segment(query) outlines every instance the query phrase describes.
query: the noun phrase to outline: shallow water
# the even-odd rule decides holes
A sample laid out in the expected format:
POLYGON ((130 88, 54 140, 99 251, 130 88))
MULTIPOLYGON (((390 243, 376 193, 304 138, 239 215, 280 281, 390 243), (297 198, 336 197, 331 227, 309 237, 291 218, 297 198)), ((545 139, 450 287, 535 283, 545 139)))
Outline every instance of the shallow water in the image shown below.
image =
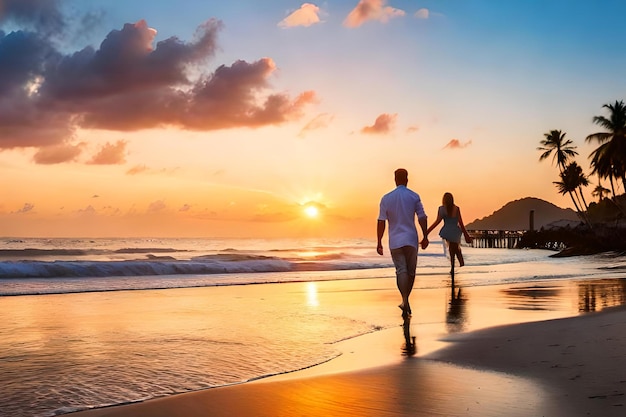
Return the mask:
MULTIPOLYGON (((391 267, 370 269, 229 274, 209 276, 105 277, 98 283, 106 288, 100 292, 92 292, 93 278, 71 279, 79 292, 43 295, 0 296, 0 387, 0 416, 48 416, 88 408, 136 401, 234 383, 309 367, 332 359, 341 354, 336 342, 383 329, 399 329, 393 348, 382 352, 401 359, 402 334, 398 295, 391 267), (139 290, 138 281, 150 286, 164 279, 173 286, 163 290, 139 290), (198 279, 200 288, 182 288, 188 279, 198 279), (133 292, 114 287, 123 284, 133 292), (210 280, 209 286, 203 286, 202 280, 210 280), (285 282, 277 285, 262 282, 285 282)), ((568 316, 624 303, 626 271, 620 258, 590 257, 551 259, 545 251, 535 252, 465 248, 468 265, 458 271, 453 293, 445 257, 422 257, 412 299, 413 315, 409 330, 418 340, 418 356, 441 346, 447 334, 503 324, 568 316)), ((56 286, 68 278, 40 283, 56 286)), ((11 281, 27 285, 29 278, 11 281)))

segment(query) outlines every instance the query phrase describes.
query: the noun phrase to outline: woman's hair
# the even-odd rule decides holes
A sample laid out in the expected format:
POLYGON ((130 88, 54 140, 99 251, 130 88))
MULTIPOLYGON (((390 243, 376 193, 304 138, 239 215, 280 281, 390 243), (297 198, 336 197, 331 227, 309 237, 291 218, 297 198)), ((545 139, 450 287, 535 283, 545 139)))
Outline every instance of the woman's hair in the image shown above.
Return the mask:
POLYGON ((452 194, 448 192, 444 193, 442 201, 444 206, 446 207, 447 214, 448 216, 452 216, 453 209, 455 205, 454 204, 454 198, 452 194))

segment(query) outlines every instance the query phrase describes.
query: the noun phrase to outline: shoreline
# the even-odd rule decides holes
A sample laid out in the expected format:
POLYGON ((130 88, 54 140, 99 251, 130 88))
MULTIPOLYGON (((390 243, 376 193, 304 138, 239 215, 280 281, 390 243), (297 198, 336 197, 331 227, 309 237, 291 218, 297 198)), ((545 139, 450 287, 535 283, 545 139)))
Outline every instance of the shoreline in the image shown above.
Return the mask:
POLYGON ((626 412, 626 306, 622 305, 595 312, 577 316, 551 320, 496 327, 450 337, 451 345, 426 356, 426 358, 478 369, 507 373, 542 382, 554 388, 556 401, 572 405, 577 415, 620 416, 626 412))
MULTIPOLYGON (((418 308, 408 326, 409 333, 417 337, 418 351, 416 356, 399 355, 399 346, 405 339, 407 327, 398 326, 340 342, 337 346, 342 355, 326 363, 302 370, 243 383, 148 400, 143 402, 94 409, 66 414, 74 417, 142 417, 205 416, 209 410, 212 417, 240 415, 264 416, 317 415, 364 416, 445 415, 492 416, 506 415, 514 416, 543 415, 557 417, 584 415, 620 416, 626 409, 626 375, 620 376, 614 373, 626 368, 625 354, 610 355, 608 364, 603 352, 616 346, 626 353, 626 308, 621 307, 565 318, 561 315, 527 323, 489 326, 476 330, 453 332, 443 337, 432 334, 428 322, 418 308), (602 389, 596 390, 604 372, 613 369, 602 389), (591 369, 579 377, 567 373, 573 370, 591 369), (516 355, 509 361, 509 353, 516 355), (558 341, 549 338, 564 337, 558 341)), ((468 288, 469 299, 483 300, 477 294, 504 291, 505 285, 500 288, 468 288)), ((487 308, 485 312, 490 315, 493 309, 487 308)))

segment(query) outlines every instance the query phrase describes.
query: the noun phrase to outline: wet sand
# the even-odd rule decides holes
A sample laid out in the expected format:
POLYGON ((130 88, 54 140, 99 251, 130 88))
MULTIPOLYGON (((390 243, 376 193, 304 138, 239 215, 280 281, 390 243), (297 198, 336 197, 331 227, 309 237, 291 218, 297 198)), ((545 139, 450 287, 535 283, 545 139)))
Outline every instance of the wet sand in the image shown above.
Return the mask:
POLYGON ((320 303, 342 303, 362 306, 397 318, 398 326, 338 343, 337 347, 343 354, 338 358, 306 370, 237 385, 166 397, 133 404, 73 413, 72 417, 247 416, 459 416, 622 416, 626 411, 626 310, 603 308, 624 303, 625 286, 618 280, 588 282, 566 281, 518 285, 462 288, 461 294, 448 288, 416 290, 412 296, 413 318, 403 322, 395 303, 397 297, 391 280, 320 283, 320 303), (406 343, 415 337, 416 353, 407 352, 406 343))

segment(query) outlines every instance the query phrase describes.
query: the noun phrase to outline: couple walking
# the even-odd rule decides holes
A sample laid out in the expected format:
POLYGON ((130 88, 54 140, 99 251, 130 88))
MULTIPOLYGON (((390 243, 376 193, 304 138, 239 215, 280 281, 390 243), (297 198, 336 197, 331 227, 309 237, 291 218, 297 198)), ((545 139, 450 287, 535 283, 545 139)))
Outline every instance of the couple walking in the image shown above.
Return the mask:
POLYGON ((404 315, 410 315, 411 311, 408 299, 414 284, 417 262, 418 242, 422 249, 426 249, 429 243, 428 234, 443 221, 444 223, 439 235, 448 242, 451 264, 451 273, 454 278, 454 271, 455 257, 459 260, 460 267, 464 265, 464 261, 461 251, 460 244, 461 234, 465 235, 465 240, 469 243, 473 240, 467 232, 463 223, 459 207, 455 205, 452 194, 444 193, 442 204, 439 208, 436 221, 428 228, 427 218, 419 195, 407 187, 408 181, 408 170, 400 168, 394 172, 396 188, 382 197, 377 224, 377 251, 379 255, 383 255, 382 239, 388 222, 389 248, 396 271, 397 285, 402 297, 402 302, 399 306, 402 310, 404 315), (424 238, 419 242, 418 234, 415 222, 416 215, 424 238))

